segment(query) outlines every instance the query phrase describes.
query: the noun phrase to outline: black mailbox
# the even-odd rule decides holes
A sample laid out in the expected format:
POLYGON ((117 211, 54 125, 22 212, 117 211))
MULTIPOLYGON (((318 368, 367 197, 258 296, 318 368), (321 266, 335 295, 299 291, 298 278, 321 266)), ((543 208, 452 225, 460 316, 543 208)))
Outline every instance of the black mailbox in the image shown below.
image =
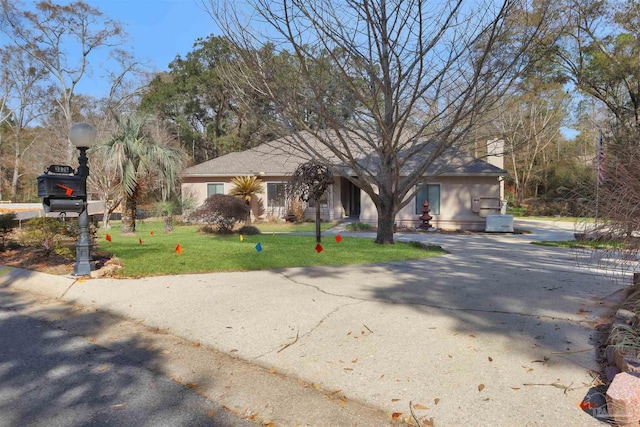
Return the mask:
POLYGON ((73 175, 66 175, 44 174, 37 177, 38 187, 38 197, 43 198, 73 198, 73 199, 86 197, 86 181, 84 177, 73 175))
POLYGON ((43 174, 37 177, 38 189, 38 197, 43 198, 43 206, 46 212, 73 212, 80 213, 85 209, 86 189, 86 178, 74 175, 43 174))
POLYGON ((83 199, 59 199, 45 198, 43 201, 43 205, 45 212, 70 212, 81 213, 85 208, 85 203, 83 199))

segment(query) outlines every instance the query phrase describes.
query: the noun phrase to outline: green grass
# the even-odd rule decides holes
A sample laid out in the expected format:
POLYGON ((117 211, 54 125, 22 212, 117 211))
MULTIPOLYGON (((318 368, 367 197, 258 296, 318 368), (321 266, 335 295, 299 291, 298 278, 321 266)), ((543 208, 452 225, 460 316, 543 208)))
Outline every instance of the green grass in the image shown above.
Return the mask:
POLYGON ((527 211, 527 208, 525 207, 508 205, 507 208, 507 214, 519 217, 525 215, 527 211))
POLYGON ((239 235, 221 236, 200 234, 195 226, 177 226, 173 233, 165 234, 161 222, 137 223, 137 232, 135 236, 120 236, 119 225, 114 224, 114 228, 108 231, 112 239, 111 243, 105 240, 107 232, 102 229, 99 233, 99 250, 119 258, 124 266, 121 275, 131 277, 193 273, 255 270, 307 266, 361 264, 428 258, 446 253, 439 246, 426 249, 403 243, 392 245, 376 245, 373 240, 351 237, 343 237, 342 242, 338 244, 333 236, 323 236, 322 245, 324 249, 320 254, 315 251, 315 237, 269 233, 252 236, 244 236, 244 241, 240 241, 239 235), (177 255, 175 248, 180 243, 183 252, 177 255), (259 252, 255 249, 257 242, 262 245, 263 250, 259 252))
POLYGON ((548 216, 517 216, 518 219, 527 220, 551 221, 564 222, 594 223, 594 218, 590 218, 570 217, 548 216))
MULTIPOLYGON (((249 224, 258 228, 261 232, 265 233, 280 232, 315 232, 315 222, 305 222, 300 224, 290 223, 261 223, 249 224)), ((337 225, 337 222, 321 222, 321 230, 325 231, 337 225)))
POLYGON ((574 241, 544 241, 530 242, 535 245, 551 247, 570 248, 593 249, 620 249, 624 246, 623 242, 617 241, 608 241, 586 240, 581 240, 577 241, 573 240, 574 241))

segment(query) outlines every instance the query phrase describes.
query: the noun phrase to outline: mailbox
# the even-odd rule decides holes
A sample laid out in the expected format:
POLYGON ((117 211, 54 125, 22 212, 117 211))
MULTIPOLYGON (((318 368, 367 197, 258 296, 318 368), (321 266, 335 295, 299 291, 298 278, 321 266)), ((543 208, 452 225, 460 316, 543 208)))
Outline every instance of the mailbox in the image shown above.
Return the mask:
POLYGON ((81 213, 85 208, 85 203, 83 199, 59 199, 45 198, 43 201, 43 205, 45 212, 70 212, 81 213))
POLYGON ((73 212, 80 213, 85 209, 86 189, 86 180, 83 176, 71 175, 50 174, 46 173, 37 177, 38 189, 38 197, 43 198, 43 206, 46 212, 73 212))
POLYGON ((84 177, 73 175, 44 174, 37 177, 38 187, 38 197, 45 198, 73 198, 73 199, 86 197, 86 181, 84 177))

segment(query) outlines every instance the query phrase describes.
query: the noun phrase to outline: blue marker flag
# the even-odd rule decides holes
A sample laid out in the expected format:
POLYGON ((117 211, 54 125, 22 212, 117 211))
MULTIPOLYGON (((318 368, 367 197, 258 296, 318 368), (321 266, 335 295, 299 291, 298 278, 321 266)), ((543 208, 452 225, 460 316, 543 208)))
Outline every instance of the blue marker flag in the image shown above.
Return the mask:
POLYGON ((255 248, 257 252, 261 252, 262 250, 262 246, 260 242, 256 244, 255 248))

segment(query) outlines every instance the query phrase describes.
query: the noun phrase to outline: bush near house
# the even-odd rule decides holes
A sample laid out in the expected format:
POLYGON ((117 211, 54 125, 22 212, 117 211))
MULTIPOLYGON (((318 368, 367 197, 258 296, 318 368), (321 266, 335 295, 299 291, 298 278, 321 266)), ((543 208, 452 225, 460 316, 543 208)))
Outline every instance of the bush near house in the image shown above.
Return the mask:
POLYGON ((203 223, 210 227, 216 227, 219 234, 230 234, 235 224, 246 220, 248 214, 249 208, 243 200, 233 196, 221 194, 216 194, 207 198, 203 204, 192 213, 191 218, 196 221, 203 223))
POLYGON ((371 230, 371 226, 369 224, 360 222, 355 222, 347 225, 345 228, 348 231, 367 231, 371 230))
POLYGON ((249 225, 244 225, 246 226, 241 227, 237 232, 242 235, 256 235, 261 234, 260 230, 257 227, 249 225))

